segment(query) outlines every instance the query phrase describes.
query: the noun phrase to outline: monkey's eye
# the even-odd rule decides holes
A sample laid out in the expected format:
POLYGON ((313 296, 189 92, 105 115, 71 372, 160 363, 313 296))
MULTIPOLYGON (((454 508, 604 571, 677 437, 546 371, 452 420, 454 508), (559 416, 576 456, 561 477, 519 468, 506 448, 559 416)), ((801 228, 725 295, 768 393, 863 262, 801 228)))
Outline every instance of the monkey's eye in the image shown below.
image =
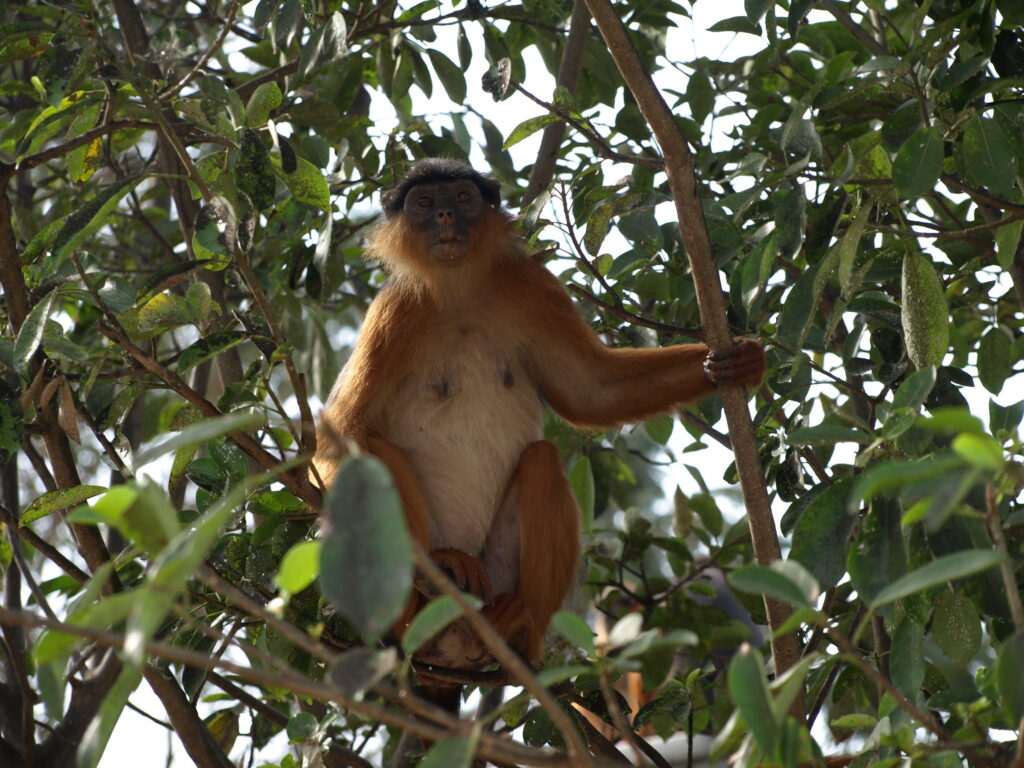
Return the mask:
POLYGON ((457 200, 461 203, 466 203, 470 201, 471 195, 467 192, 463 190, 457 194, 457 200))
POLYGON ((416 205, 421 208, 428 208, 432 205, 433 201, 429 196, 422 196, 416 200, 416 205))

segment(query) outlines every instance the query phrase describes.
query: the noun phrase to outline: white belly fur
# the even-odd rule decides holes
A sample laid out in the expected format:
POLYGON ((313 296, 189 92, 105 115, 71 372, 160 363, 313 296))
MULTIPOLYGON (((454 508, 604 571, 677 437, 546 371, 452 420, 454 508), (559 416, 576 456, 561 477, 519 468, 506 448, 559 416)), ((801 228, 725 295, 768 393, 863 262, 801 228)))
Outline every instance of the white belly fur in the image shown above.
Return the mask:
POLYGON ((410 363, 410 374, 387 409, 383 436, 407 454, 425 495, 431 522, 431 548, 455 548, 477 556, 481 555, 510 478, 526 445, 541 438, 542 406, 538 392, 513 351, 497 350, 484 329, 453 328, 410 363))

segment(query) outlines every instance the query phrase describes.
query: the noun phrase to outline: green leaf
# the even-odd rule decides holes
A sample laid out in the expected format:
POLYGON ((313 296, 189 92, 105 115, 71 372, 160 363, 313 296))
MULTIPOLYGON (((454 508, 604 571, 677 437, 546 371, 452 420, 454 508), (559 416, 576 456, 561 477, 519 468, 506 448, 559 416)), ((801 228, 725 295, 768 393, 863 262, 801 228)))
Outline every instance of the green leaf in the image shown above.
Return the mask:
POLYGON ((824 424, 816 426, 798 429, 787 435, 787 442, 792 445, 830 445, 841 442, 854 442, 862 444, 869 444, 874 440, 871 436, 860 430, 832 424, 824 424))
POLYGON ((998 227, 995 232, 997 261, 1001 269, 1008 271, 1012 266, 1016 257, 1017 250, 1024 232, 1024 221, 1016 219, 998 227))
POLYGON ((299 542, 291 547, 281 560, 280 568, 275 578, 275 583, 281 591, 288 595, 293 595, 297 594, 314 582, 319 575, 321 542, 316 540, 299 542))
POLYGON ((1012 375, 1015 361, 1012 348, 1013 340, 1000 324, 989 328, 982 337, 979 343, 977 355, 978 378, 986 389, 994 395, 998 395, 1001 390, 1006 379, 1012 375))
POLYGON ((109 741, 110 735, 121 717, 130 695, 138 686, 142 678, 141 667, 130 663, 124 665, 114 685, 106 692, 99 710, 86 729, 77 749, 77 768, 96 768, 109 741))
POLYGON ((154 483, 146 479, 138 484, 126 484, 113 487, 92 505, 92 511, 109 524, 115 526, 134 544, 148 554, 153 555, 162 550, 181 529, 175 509, 166 492, 154 483))
POLYGON ((915 410, 924 403, 934 387, 936 380, 936 369, 931 366, 926 366, 912 373, 901 383, 893 398, 892 405, 893 410, 905 408, 915 410))
POLYGON ((318 727, 318 722, 316 717, 312 713, 306 712, 298 712, 289 719, 286 728, 289 743, 294 744, 300 743, 312 739, 318 727))
POLYGON ((584 650, 589 657, 594 657, 596 653, 595 636, 593 631, 579 615, 569 611, 559 611, 554 614, 551 621, 552 627, 571 643, 584 650))
POLYGON ((960 434, 951 442, 954 452, 976 467, 994 472, 1000 471, 1004 464, 1004 457, 1002 449, 999 443, 989 435, 960 434))
POLYGON ((939 585, 945 584, 986 570, 1002 562, 1004 558, 1000 553, 990 550, 971 549, 953 553, 936 559, 902 577, 885 588, 871 602, 869 607, 874 610, 894 601, 939 585))
POLYGON ((438 740, 430 749, 419 764, 419 768, 468 768, 471 764, 483 721, 476 721, 470 733, 438 740))
POLYGON ((990 188, 992 192, 998 195, 1004 195, 1010 192, 1015 182, 1018 168, 1018 161, 1013 142, 1007 135, 998 120, 976 114, 967 120, 962 142, 964 171, 973 180, 979 184, 990 188))
POLYGON ((862 519, 856 538, 849 552, 847 567, 853 586, 864 600, 870 602, 886 587, 904 575, 908 567, 907 549, 900 523, 901 509, 897 500, 885 496, 874 497, 868 512, 862 519))
POLYGON ((197 257, 219 261, 228 261, 233 256, 237 227, 233 210, 227 200, 221 197, 214 197, 209 204, 204 204, 197 215, 193 237, 193 246, 200 246, 196 250, 197 257), (219 259, 220 255, 229 259, 219 259))
POLYGON ((253 429, 264 423, 264 416, 257 412, 240 411, 218 417, 205 419, 188 426, 172 437, 137 454, 134 466, 140 467, 165 454, 176 451, 185 446, 203 444, 215 438, 234 431, 245 431, 253 429))
POLYGON ((686 102, 689 106, 695 122, 702 125, 707 117, 713 113, 717 95, 710 77, 702 69, 697 69, 691 74, 687 83, 686 96, 686 102))
POLYGON ((992 434, 998 437, 1001 432, 1008 435, 1014 434, 1024 418, 1024 400, 1007 406, 1001 406, 993 400, 989 400, 989 428, 992 434))
POLYGON ((348 31, 344 16, 339 11, 335 11, 328 18, 325 24, 314 32, 302 49, 300 57, 300 73, 303 77, 307 77, 318 69, 342 58, 348 53, 347 35, 348 31))
POLYGON ((398 664, 398 655, 394 647, 381 650, 367 647, 358 647, 336 657, 331 665, 329 675, 331 684, 339 689, 345 697, 359 700, 363 692, 387 675, 398 664))
POLYGON ((966 408, 954 407, 947 407, 933 410, 931 417, 919 420, 918 425, 926 429, 939 432, 980 434, 985 434, 984 427, 980 419, 969 412, 966 408))
POLYGON ((841 716, 829 722, 829 726, 834 730, 856 730, 869 731, 875 728, 878 723, 878 719, 868 714, 862 714, 854 713, 841 716))
POLYGON ((276 82, 271 81, 260 84, 251 95, 246 106, 246 125, 250 127, 260 127, 266 124, 272 112, 282 104, 283 98, 279 87, 276 82))
POLYGON ((980 616, 972 601, 963 594, 950 590, 942 594, 935 602, 935 608, 931 624, 931 633, 942 650, 953 661, 964 666, 976 655, 981 645, 982 633, 980 616))
POLYGON ((744 721, 762 750, 767 755, 774 755, 779 736, 779 731, 772 706, 765 668, 759 652, 745 643, 734 656, 729 666, 728 685, 731 696, 744 721))
POLYGON ((662 414, 646 420, 643 424, 645 432, 658 444, 663 446, 667 444, 674 428, 675 418, 668 414, 662 414))
POLYGON ((595 511, 595 484, 592 466, 590 460, 586 455, 575 462, 569 473, 569 479, 581 514, 583 531, 588 532, 592 531, 595 511))
POLYGON ((261 211, 273 205, 275 197, 276 182, 270 154, 264 144, 259 132, 251 128, 246 128, 241 131, 241 144, 236 169, 237 189, 246 194, 256 210, 261 211))
POLYGON ((893 164, 893 179, 900 192, 905 196, 910 198, 919 197, 931 192, 937 182, 942 169, 943 153, 943 142, 938 130, 933 127, 927 127, 918 131, 903 143, 896 155, 893 164))
POLYGON ((15 398, 0 400, 0 463, 6 462, 20 450, 21 445, 24 434, 24 414, 20 405, 15 398))
POLYGON ((915 249, 904 255, 902 271, 902 299, 901 316, 907 353, 917 369, 929 366, 940 366, 947 351, 949 336, 949 314, 941 281, 930 259, 915 249))
POLYGON ((331 212, 329 186, 321 171, 314 165, 302 157, 294 156, 295 168, 290 171, 285 171, 282 156, 272 152, 269 157, 275 172, 279 175, 295 198, 326 212, 331 212))
POLYGON ((549 125, 562 119, 551 113, 527 119, 512 129, 501 149, 506 150, 549 125))
POLYGON ((82 242, 106 223, 122 198, 141 181, 142 177, 136 176, 116 183, 103 189, 64 220, 63 225, 56 234, 50 248, 55 257, 63 257, 73 249, 77 249, 82 242))
POLYGON ((461 610, 452 598, 447 596, 441 596, 428 603, 415 617, 402 637, 402 646, 407 654, 413 654, 427 642, 433 638, 449 625, 460 618, 461 610))
POLYGON ((389 470, 378 460, 368 455, 351 456, 342 463, 324 506, 329 531, 323 539, 320 579, 323 593, 331 604, 367 638, 379 637, 389 630, 404 609, 412 583, 412 559, 411 544, 398 494, 389 470))
POLYGON ((826 589, 836 586, 845 574, 849 539, 857 518, 849 511, 848 500, 856 482, 854 478, 843 478, 813 499, 798 521, 794 530, 789 558, 802 564, 816 579, 821 586, 826 589))
POLYGON ((750 34, 759 37, 761 36, 761 29, 759 24, 755 22, 751 22, 747 17, 740 16, 727 18, 715 23, 708 28, 708 32, 730 32, 750 34))
POLYGON ((178 360, 177 368, 180 375, 203 363, 235 347, 247 340, 249 335, 243 331, 225 331, 209 335, 197 341, 184 350, 178 360))
POLYGON ((427 52, 432 65, 450 100, 457 105, 462 105, 466 102, 467 89, 464 72, 440 51, 431 47, 427 52))
POLYGON ((58 489, 45 493, 30 504, 20 516, 19 525, 26 525, 53 513, 64 510, 77 505, 89 498, 96 496, 107 491, 106 487, 91 485, 80 485, 67 488, 58 489))
POLYGON ((925 676, 924 645, 924 626, 907 615, 898 624, 892 634, 891 645, 890 671, 893 682, 911 702, 917 702, 920 698, 920 690, 925 676))
POLYGON ((795 572, 790 569, 788 573, 778 566, 783 564, 794 565, 806 574, 802 566, 794 561, 773 562, 773 567, 753 564, 740 567, 728 575, 728 581, 734 588, 747 593, 764 595, 780 600, 796 607, 809 607, 817 596, 817 587, 809 588, 814 579, 807 573, 807 581, 803 583, 794 578, 795 572))
MULTIPOLYGON (((767 12, 768 9, 772 4, 771 0, 744 0, 744 9, 747 19, 753 24, 758 24, 767 12)), ((771 754, 770 750, 767 754, 771 754)))
POLYGON ((47 321, 58 296, 58 290, 52 290, 32 308, 22 325, 15 340, 13 348, 13 360, 16 370, 23 375, 28 375, 28 364, 42 342, 47 321))
POLYGON ((1024 631, 1019 630, 1006 641, 999 650, 995 670, 996 684, 1003 708, 1012 724, 1017 724, 1024 716, 1024 631))

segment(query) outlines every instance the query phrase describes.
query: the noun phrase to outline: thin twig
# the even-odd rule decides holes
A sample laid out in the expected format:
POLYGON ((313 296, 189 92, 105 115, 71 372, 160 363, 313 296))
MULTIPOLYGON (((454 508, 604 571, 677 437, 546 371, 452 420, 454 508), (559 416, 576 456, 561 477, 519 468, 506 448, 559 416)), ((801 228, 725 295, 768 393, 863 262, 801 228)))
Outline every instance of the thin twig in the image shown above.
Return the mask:
POLYGON ((226 19, 215 40, 206 50, 194 66, 178 83, 167 91, 159 95, 158 100, 165 101, 171 99, 185 87, 205 66, 209 59, 219 51, 230 29, 239 5, 239 0, 232 0, 226 19))
POLYGON ((1002 528, 1002 523, 997 506, 996 491, 994 485, 990 484, 986 487, 986 502, 985 519, 996 550, 1002 554, 1004 558, 1000 563, 1000 571, 1014 624, 1018 631, 1024 629, 1024 611, 1013 568, 1013 564, 1008 552, 1002 528))
MULTIPOLYGON (((306 390, 304 377, 298 373, 292 355, 289 353, 284 355, 284 362, 300 412, 300 429, 301 439, 299 443, 300 450, 313 454, 316 448, 315 428, 306 390)), ((269 302, 251 266, 247 251, 237 248, 235 262, 265 320, 275 342, 280 347, 285 347, 286 341, 280 330, 269 302)))
POLYGON ((20 525, 15 515, 5 507, 0 504, 0 518, 10 529, 14 531, 26 542, 42 553, 65 572, 69 576, 79 583, 84 584, 88 582, 90 578, 89 574, 82 570, 48 542, 35 534, 31 528, 20 525))
POLYGON ((417 542, 413 542, 414 561, 416 565, 439 590, 453 600, 488 650, 505 670, 509 672, 538 700, 562 735, 566 743, 570 764, 574 766, 588 766, 592 763, 582 739, 571 718, 558 701, 537 679, 533 671, 520 656, 513 651, 506 642, 480 613, 472 608, 458 589, 417 542))
MULTIPOLYGON (((333 687, 315 682, 295 671, 288 674, 281 674, 233 662, 227 659, 213 659, 207 654, 160 641, 149 640, 143 649, 147 656, 164 659, 200 669, 223 670, 255 684, 287 690, 325 702, 332 702, 374 721, 406 731, 435 742, 461 730, 462 722, 450 716, 451 728, 437 727, 419 719, 404 716, 394 710, 364 701, 356 701, 342 695, 333 687)), ((105 630, 55 621, 23 611, 13 611, 0 605, 0 625, 44 628, 89 640, 104 646, 123 649, 126 636, 105 630)), ((481 735, 479 746, 480 754, 487 759, 530 765, 560 768, 571 765, 563 754, 529 747, 500 739, 487 733, 481 735)))
POLYGON ((566 111, 555 105, 544 101, 523 88, 519 83, 511 82, 510 86, 552 114, 563 120, 572 126, 585 137, 598 154, 606 159, 618 162, 648 167, 660 170, 664 168, 664 161, 656 157, 644 157, 624 154, 612 149, 605 140, 592 129, 566 111))

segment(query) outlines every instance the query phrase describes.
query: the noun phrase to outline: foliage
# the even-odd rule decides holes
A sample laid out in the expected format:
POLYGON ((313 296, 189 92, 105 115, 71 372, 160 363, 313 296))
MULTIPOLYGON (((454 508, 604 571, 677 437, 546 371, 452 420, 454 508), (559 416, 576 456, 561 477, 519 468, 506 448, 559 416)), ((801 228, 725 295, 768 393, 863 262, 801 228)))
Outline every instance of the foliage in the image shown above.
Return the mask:
MULTIPOLYGON (((502 181, 510 208, 521 208, 533 248, 546 254, 610 344, 663 345, 693 336, 701 321, 657 146, 596 29, 585 30, 578 82, 562 80, 550 97, 533 84, 568 58, 570 1, 369 3, 340 0, 6 3, 0 11, 0 280, 3 284, 0 421, 4 578, 0 764, 94 765, 140 681, 163 702, 170 725, 196 764, 220 766, 251 752, 259 764, 367 765, 393 753, 403 730, 434 742, 422 765, 468 764, 474 753, 511 765, 538 759, 537 747, 573 748, 572 721, 604 760, 628 743, 657 753, 657 738, 714 733, 714 752, 747 766, 816 763, 825 751, 851 753, 859 765, 1009 765, 1024 716, 1024 621, 1020 592, 1024 524, 1020 378, 1024 347, 1024 14, 1015 0, 745 1, 744 14, 713 25, 753 44, 749 56, 683 61, 671 43, 686 4, 632 0, 613 4, 695 149, 705 215, 735 329, 768 344, 771 370, 752 402, 764 470, 786 540, 784 561, 755 565, 747 521, 723 504, 707 443, 721 440, 717 398, 635 429, 585 436, 551 421, 585 517, 588 555, 584 596, 609 630, 595 638, 579 617, 560 613, 546 669, 494 712, 498 733, 430 713, 397 694, 412 673, 399 648, 375 643, 403 603, 413 567, 392 487, 372 461, 354 460, 324 506, 335 527, 320 541, 313 521, 321 500, 302 463, 314 444, 311 400, 326 398, 358 319, 384 280, 360 246, 378 195, 419 156, 468 157, 502 181), (753 618, 764 621, 760 595, 790 603, 804 658, 784 675, 768 675, 758 634, 723 608, 724 575, 753 618), (566 129, 541 197, 525 192, 538 132, 566 129), (521 123, 485 116, 468 69, 493 64, 487 87, 519 112, 521 123), (658 468, 683 452, 699 492, 676 492, 665 515, 658 468), (612 686, 628 675, 645 693, 627 703, 612 686), (583 723, 581 708, 607 723, 602 731, 583 723)), ((409 650, 459 614, 450 596, 420 618, 409 650)))

